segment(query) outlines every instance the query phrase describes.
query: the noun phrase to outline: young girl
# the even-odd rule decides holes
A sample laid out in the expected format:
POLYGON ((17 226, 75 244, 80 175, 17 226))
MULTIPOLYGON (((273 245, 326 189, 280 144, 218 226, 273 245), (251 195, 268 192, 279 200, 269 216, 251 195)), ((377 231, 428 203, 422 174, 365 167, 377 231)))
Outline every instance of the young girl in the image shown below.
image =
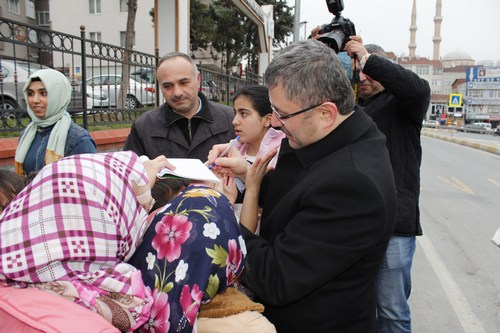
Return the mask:
MULTIPOLYGON (((235 146, 242 156, 251 163, 255 160, 256 156, 264 154, 270 150, 279 149, 282 140, 285 136, 284 133, 271 127, 271 119, 272 111, 267 88, 263 86, 255 85, 250 86, 246 86, 237 91, 234 97, 234 107, 236 114, 233 120, 233 124, 236 135, 240 136, 239 142, 235 146)), ((277 156, 269 163, 270 167, 274 167, 276 163, 277 156)))

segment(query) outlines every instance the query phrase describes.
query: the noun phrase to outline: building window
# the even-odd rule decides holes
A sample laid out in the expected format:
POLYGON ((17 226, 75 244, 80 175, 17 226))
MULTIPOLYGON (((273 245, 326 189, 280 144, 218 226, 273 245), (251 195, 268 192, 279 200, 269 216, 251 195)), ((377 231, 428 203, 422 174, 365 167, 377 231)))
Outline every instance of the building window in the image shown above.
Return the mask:
POLYGON ((120 0, 120 12, 128 12, 128 0, 120 0))
POLYGON ((26 5, 26 16, 33 19, 36 19, 35 7, 34 0, 27 0, 26 5))
POLYGON ((91 14, 96 14, 101 13, 101 1, 99 0, 89 0, 90 15, 91 14))
MULTIPOLYGON (((124 48, 125 46, 125 41, 126 33, 125 31, 121 31, 120 34, 120 46, 124 48)), ((133 39, 133 47, 135 47, 135 34, 134 32, 133 39)))
POLYGON ((89 33, 90 37, 90 40, 98 42, 101 42, 101 32, 91 32, 89 33))
POLYGON ((433 75, 442 75, 442 68, 440 67, 434 67, 433 70, 433 75))
POLYGON ((48 11, 38 11, 37 13, 36 11, 37 17, 37 24, 40 26, 49 26, 50 24, 50 12, 48 11))
POLYGON ((427 66, 417 66, 416 69, 416 74, 419 75, 428 75, 429 73, 429 67, 427 66))
POLYGON ((7 5, 7 10, 10 12, 15 14, 20 15, 20 13, 19 0, 8 0, 7 5))

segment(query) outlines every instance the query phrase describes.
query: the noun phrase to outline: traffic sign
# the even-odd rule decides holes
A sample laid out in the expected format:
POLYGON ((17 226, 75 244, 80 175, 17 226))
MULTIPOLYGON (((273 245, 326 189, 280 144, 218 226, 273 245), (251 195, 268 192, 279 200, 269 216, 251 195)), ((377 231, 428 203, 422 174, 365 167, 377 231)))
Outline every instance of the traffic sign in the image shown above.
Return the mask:
POLYGON ((462 94, 450 94, 449 101, 448 107, 461 107, 462 105, 462 94))

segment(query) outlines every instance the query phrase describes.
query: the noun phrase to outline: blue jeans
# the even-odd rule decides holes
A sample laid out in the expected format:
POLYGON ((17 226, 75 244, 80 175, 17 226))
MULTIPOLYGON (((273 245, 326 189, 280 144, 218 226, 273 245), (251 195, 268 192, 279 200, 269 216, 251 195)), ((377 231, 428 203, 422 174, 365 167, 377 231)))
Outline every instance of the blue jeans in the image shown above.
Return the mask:
POLYGON ((402 333, 411 332, 411 318, 409 305, 407 301, 411 292, 411 270, 416 244, 416 237, 410 237, 392 236, 389 241, 388 247, 384 256, 380 271, 377 278, 377 301, 378 333, 384 333, 395 332, 402 333))

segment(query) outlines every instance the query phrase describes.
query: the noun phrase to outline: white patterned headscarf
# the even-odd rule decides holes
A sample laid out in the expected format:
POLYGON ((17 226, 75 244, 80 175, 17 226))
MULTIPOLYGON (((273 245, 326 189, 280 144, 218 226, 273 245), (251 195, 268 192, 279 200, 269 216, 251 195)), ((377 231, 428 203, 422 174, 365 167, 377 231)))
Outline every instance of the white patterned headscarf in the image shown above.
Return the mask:
POLYGON ((35 177, 10 203, 0 215, 0 283, 6 286, 35 287, 52 292, 88 307, 114 324, 117 317, 122 332, 145 322, 149 317, 149 307, 145 306, 150 297, 146 290, 139 271, 125 262, 132 256, 146 229, 148 213, 138 201, 131 182, 144 187, 149 181, 146 171, 138 156, 131 151, 72 155, 46 165, 35 177))
POLYGON ((38 126, 47 127, 56 124, 51 131, 47 146, 45 157, 45 164, 53 162, 63 157, 68 131, 72 122, 70 114, 66 111, 71 99, 71 85, 68 79, 59 71, 52 69, 43 69, 37 71, 30 75, 23 89, 25 100, 28 101, 28 89, 34 78, 39 78, 43 84, 48 94, 48 100, 46 114, 43 119, 38 118, 28 103, 27 111, 32 121, 26 128, 23 135, 19 141, 15 156, 15 165, 16 173, 20 174, 24 174, 23 167, 24 160, 37 132, 38 126))

